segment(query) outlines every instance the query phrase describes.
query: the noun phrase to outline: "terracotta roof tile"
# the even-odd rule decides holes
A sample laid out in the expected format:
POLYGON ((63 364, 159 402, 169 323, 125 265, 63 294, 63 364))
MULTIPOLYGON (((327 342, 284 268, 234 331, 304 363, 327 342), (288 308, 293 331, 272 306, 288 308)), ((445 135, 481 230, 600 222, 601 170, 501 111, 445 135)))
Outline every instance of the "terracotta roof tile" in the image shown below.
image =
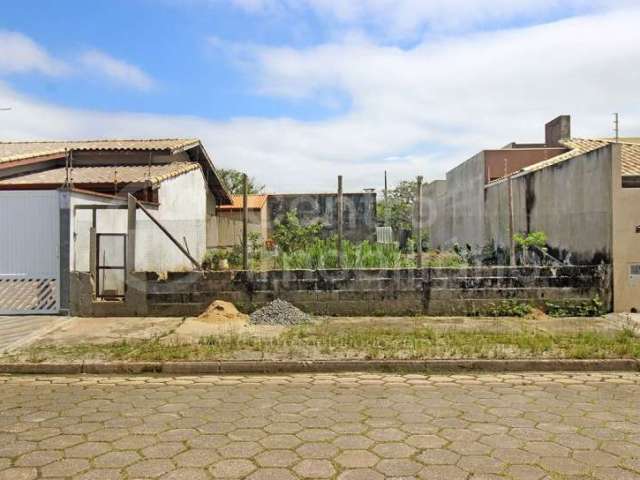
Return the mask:
POLYGON ((35 141, 13 142, 0 142, 0 163, 57 154, 64 155, 65 149, 78 151, 99 150, 130 150, 153 151, 169 150, 173 152, 182 150, 199 144, 199 139, 106 139, 102 140, 62 141, 35 141))
MULTIPOLYGON (((169 164, 155 165, 134 165, 75 167, 71 170, 71 179, 73 184, 138 183, 149 182, 153 184, 158 184, 165 180, 196 169, 200 168, 198 163, 174 162, 169 164)), ((0 180, 0 186, 17 185, 61 185, 65 183, 66 177, 66 170, 64 166, 39 172, 30 173, 25 175, 0 180)))
MULTIPOLYGON (((248 209, 257 210, 261 209, 265 204, 267 200, 268 195, 248 195, 248 209)), ((223 205, 218 207, 219 210, 238 210, 243 208, 243 195, 232 195, 232 199, 233 203, 230 205, 223 205)))
POLYGON ((640 144, 634 143, 622 143, 622 176, 640 176, 640 144))
MULTIPOLYGON (((582 139, 577 138, 562 140, 561 143, 572 150, 554 157, 548 160, 531 165, 522 169, 519 173, 525 173, 538 170, 596 150, 614 142, 614 139, 582 139)), ((640 175, 640 139, 632 138, 622 138, 617 142, 621 144, 622 152, 622 176, 635 176, 640 175)))

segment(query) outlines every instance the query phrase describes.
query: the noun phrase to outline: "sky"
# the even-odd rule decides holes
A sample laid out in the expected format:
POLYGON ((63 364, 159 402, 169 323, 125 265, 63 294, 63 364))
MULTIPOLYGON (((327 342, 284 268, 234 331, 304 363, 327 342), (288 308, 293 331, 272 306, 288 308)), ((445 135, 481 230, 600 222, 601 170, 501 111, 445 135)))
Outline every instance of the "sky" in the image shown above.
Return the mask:
POLYGON ((640 137, 640 0, 55 0, 5 0, 0 3, 0 106, 12 109, 0 111, 0 140, 200 137, 216 166, 246 171, 273 192, 334 191, 340 174, 348 191, 382 187, 386 169, 391 184, 423 174, 427 182, 444 177, 446 171, 482 149, 500 147, 512 141, 543 142, 545 122, 561 114, 572 114, 572 134, 577 137, 612 136, 612 112, 620 112, 621 135, 640 137))

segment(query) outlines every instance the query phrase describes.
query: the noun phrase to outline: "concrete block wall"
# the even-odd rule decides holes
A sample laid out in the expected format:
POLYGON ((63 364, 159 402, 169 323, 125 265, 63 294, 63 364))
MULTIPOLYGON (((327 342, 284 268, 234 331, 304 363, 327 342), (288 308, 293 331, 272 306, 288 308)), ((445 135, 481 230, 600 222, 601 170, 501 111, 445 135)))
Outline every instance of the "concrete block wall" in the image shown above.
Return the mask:
POLYGON ((504 300, 514 300, 542 306, 548 301, 567 303, 580 303, 598 296, 609 306, 611 295, 609 266, 604 266, 554 267, 483 267, 461 268, 331 270, 306 270, 251 272, 238 271, 170 273, 163 280, 154 273, 135 273, 131 275, 126 302, 96 302, 91 299, 88 274, 75 273, 72 307, 74 315, 89 316, 120 316, 137 315, 182 316, 198 315, 215 299, 231 301, 242 311, 250 312, 277 298, 287 300, 307 312, 319 315, 471 315, 480 314, 492 305, 504 300))

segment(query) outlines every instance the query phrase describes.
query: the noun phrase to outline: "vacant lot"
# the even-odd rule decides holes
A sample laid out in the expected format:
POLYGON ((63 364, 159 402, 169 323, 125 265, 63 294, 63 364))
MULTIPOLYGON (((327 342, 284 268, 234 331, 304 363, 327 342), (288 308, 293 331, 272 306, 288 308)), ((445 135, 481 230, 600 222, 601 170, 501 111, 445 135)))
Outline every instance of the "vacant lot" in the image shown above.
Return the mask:
MULTIPOLYGON (((640 358, 640 336, 635 326, 606 318, 463 318, 403 317, 379 318, 318 318, 307 324, 294 326, 209 325, 194 319, 172 320, 166 324, 153 323, 153 335, 145 335, 133 328, 130 335, 114 340, 113 336, 99 337, 94 334, 79 335, 73 324, 66 327, 68 334, 55 332, 23 350, 4 357, 4 361, 72 361, 95 360, 156 361, 180 360, 345 359, 558 358, 640 358)), ((119 319, 106 319, 102 322, 124 322, 119 319)), ((78 318, 78 322, 93 321, 78 318)))

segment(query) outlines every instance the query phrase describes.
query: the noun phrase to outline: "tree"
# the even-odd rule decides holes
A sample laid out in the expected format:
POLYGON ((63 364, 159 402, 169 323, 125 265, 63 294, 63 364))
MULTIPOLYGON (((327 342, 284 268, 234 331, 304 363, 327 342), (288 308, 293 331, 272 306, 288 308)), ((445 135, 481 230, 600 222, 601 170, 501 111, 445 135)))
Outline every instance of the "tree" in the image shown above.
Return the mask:
MULTIPOLYGON (((221 168, 216 170, 220 178, 230 193, 238 195, 243 194, 243 172, 233 169, 225 169, 221 168)), ((264 190, 265 186, 257 183, 255 177, 248 176, 248 194, 256 194, 260 193, 264 190)))
POLYGON ((416 200, 417 186, 416 182, 412 180, 406 180, 398 183, 396 187, 389 190, 386 205, 383 198, 378 204, 378 218, 385 221, 387 226, 391 226, 394 231, 407 230, 412 230, 413 224, 414 205, 416 200))
POLYGON ((320 222, 307 225, 302 225, 294 211, 288 211, 284 217, 276 224, 273 234, 273 238, 276 244, 284 253, 289 253, 306 248, 319 236, 323 228, 320 222))

